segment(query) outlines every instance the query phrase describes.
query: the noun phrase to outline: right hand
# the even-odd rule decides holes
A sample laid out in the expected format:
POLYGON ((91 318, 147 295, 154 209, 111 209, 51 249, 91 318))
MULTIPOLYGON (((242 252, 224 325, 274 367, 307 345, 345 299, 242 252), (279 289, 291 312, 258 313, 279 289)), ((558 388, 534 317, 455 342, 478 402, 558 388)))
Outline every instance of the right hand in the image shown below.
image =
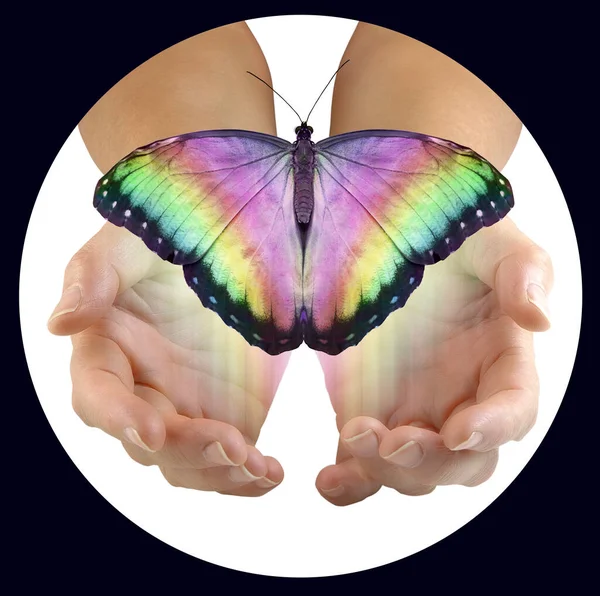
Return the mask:
POLYGON ((71 368, 74 410, 86 424, 99 428, 121 441, 128 454, 142 465, 157 465, 169 483, 176 486, 244 496, 261 496, 283 481, 283 469, 276 459, 264 456, 254 446, 289 358, 289 353, 273 357, 250 345, 236 332, 225 325, 216 314, 206 309, 186 283, 181 268, 162 260, 127 230, 107 223, 71 260, 66 268, 63 295, 48 324, 49 330, 56 335, 71 335, 73 346, 71 368))

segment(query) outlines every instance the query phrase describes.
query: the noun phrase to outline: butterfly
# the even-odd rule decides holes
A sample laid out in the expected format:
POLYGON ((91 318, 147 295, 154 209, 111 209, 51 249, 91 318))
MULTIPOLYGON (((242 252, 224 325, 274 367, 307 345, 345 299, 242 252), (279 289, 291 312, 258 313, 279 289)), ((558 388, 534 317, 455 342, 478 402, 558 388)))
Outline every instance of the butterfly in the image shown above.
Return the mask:
POLYGON ((216 312, 226 324, 237 330, 249 343, 273 355, 297 348, 304 341, 310 348, 334 355, 359 343, 367 333, 384 322, 390 313, 404 306, 423 278, 424 267, 446 258, 477 230, 500 221, 515 204, 509 181, 485 159, 468 148, 448 140, 414 132, 394 130, 364 130, 337 135, 314 143, 307 117, 296 129, 296 142, 261 133, 234 129, 193 132, 159 140, 131 152, 97 182, 93 205, 110 223, 127 228, 163 259, 182 266, 185 279, 205 307, 216 312))

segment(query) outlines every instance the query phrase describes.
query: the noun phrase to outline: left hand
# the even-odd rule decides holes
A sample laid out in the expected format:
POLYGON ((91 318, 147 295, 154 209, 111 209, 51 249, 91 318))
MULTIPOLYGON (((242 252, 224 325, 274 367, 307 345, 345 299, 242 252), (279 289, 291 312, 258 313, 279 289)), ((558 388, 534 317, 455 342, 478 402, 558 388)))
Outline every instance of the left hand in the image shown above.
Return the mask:
POLYGON ((438 485, 459 484, 472 487, 490 478, 497 464, 499 447, 510 440, 521 440, 532 427, 537 415, 538 379, 535 367, 532 332, 549 329, 547 296, 554 279, 549 255, 516 228, 513 222, 508 219, 481 230, 445 261, 426 267, 423 281, 403 308, 392 314, 382 326, 368 334, 360 344, 334 357, 318 353, 337 418, 340 438, 336 464, 322 469, 315 484, 323 496, 335 505, 347 505, 365 499, 385 485, 407 495, 429 494, 438 485))

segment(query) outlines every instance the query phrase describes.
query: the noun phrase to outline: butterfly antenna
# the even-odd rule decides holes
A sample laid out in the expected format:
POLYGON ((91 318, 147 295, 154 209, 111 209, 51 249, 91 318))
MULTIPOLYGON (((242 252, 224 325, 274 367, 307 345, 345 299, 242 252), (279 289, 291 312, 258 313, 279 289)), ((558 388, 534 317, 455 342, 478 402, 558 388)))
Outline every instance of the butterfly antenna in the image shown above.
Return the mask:
POLYGON ((310 111, 305 121, 303 122, 308 122, 308 120, 312 112, 325 91, 331 83, 337 74, 350 60, 348 59, 339 67, 330 79, 325 87, 321 93, 318 97, 310 111))
POLYGON ((262 79, 253 73, 249 71, 245 71, 265 84, 268 87, 287 104, 298 117, 300 120, 301 124, 303 123, 302 119, 298 113, 285 99, 270 85, 262 79))

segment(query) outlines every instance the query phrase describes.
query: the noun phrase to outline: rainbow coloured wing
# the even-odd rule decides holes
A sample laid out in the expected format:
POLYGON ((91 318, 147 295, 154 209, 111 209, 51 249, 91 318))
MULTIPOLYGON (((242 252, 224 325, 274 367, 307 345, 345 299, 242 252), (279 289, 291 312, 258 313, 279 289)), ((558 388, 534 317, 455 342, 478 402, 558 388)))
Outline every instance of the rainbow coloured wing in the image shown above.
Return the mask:
POLYGON ((449 141, 409 132, 372 130, 344 134, 321 141, 315 147, 314 210, 305 252, 303 278, 303 289, 308 319, 305 340, 311 348, 335 354, 359 342, 369 331, 383 322, 389 314, 403 305, 422 279, 424 266, 445 258, 481 227, 491 225, 506 215, 514 203, 509 183, 491 164, 471 150, 449 141))
POLYGON ((98 183, 93 204, 108 221, 126 228, 142 238, 146 245, 164 259, 183 266, 186 281, 200 298, 204 306, 217 312, 226 323, 236 329, 252 344, 272 353, 295 348, 303 341, 299 321, 301 294, 302 250, 293 211, 292 145, 284 140, 265 134, 231 130, 192 133, 163 140, 136 150, 118 163, 98 183))

